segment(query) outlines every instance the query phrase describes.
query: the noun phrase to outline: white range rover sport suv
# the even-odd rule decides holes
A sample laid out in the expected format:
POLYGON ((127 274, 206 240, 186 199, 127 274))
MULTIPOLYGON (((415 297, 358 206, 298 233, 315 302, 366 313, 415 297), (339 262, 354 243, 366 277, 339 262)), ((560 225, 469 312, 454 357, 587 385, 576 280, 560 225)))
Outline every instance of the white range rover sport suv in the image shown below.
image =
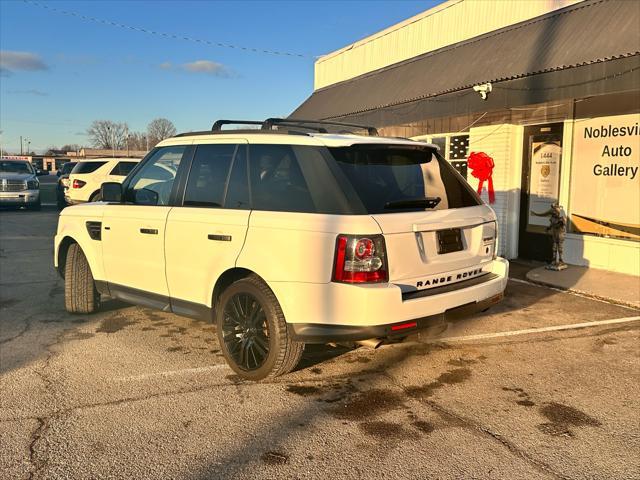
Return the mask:
POLYGON ((263 122, 217 121, 211 131, 184 134, 162 141, 132 170, 123 183, 103 183, 100 201, 68 208, 61 212, 55 242, 55 265, 65 281, 65 301, 68 312, 89 313, 99 308, 101 296, 214 322, 222 351, 231 368, 245 379, 257 380, 287 373, 296 367, 306 343, 354 342, 373 339, 397 339, 460 313, 484 310, 502 299, 508 276, 508 261, 496 256, 497 227, 495 214, 431 144, 402 139, 378 137, 375 128, 287 119, 269 119, 263 122), (231 130, 221 128, 228 124, 262 124, 261 129, 231 130), (335 128, 364 130, 368 135, 326 133, 335 128))

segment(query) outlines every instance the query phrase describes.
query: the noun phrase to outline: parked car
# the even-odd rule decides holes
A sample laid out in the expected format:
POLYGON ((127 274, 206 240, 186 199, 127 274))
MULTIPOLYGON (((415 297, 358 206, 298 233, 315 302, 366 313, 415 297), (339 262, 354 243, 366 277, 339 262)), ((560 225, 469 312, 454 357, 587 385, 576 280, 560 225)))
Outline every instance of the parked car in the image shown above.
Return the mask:
POLYGON ((56 189, 57 206, 60 210, 68 205, 65 199, 65 190, 69 184, 69 176, 72 170, 75 166, 77 162, 73 162, 69 161, 62 165, 62 166, 57 172, 58 179, 56 189))
POLYGON ((141 160, 138 158, 98 158, 96 159, 89 159, 77 162, 69 175, 68 185, 65 190, 64 196, 67 204, 71 205, 88 202, 95 202, 100 200, 100 188, 103 182, 122 182, 126 176, 135 166, 141 160))
POLYGON ((463 312, 483 311, 502 299, 508 276, 508 261, 497 256, 497 216, 431 144, 404 139, 379 137, 369 126, 370 136, 322 133, 327 126, 312 127, 306 122, 269 119, 260 130, 222 130, 218 121, 213 131, 185 134, 160 142, 122 183, 103 183, 102 202, 66 209, 60 214, 53 260, 65 283, 65 303, 67 311, 85 314, 98 310, 102 294, 140 305, 215 322, 223 355, 233 370, 245 379, 257 380, 286 373, 295 368, 307 343, 353 342, 374 339, 397 339, 463 312))
POLYGON ((22 160, 12 160, 0 159, 0 206, 25 207, 32 210, 39 210, 41 207, 40 190, 40 186, 36 171, 33 167, 30 162, 22 160))

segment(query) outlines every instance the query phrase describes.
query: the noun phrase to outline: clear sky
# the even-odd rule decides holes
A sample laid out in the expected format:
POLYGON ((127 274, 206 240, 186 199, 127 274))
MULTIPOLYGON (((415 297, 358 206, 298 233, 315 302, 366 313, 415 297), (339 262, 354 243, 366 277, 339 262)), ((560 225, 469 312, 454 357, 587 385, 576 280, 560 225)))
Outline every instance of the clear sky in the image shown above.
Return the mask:
POLYGON ((32 149, 39 153, 51 146, 67 144, 87 145, 86 129, 93 120, 104 119, 128 123, 131 131, 144 131, 149 121, 157 117, 169 118, 179 131, 208 129, 216 118, 261 118, 287 115, 313 91, 313 58, 330 52, 437 5, 441 0, 407 1, 247 1, 227 2, 199 1, 76 1, 34 2, 18 0, 0 0, 0 122, 2 149, 19 152, 19 135, 30 138, 32 149), (180 40, 92 22, 43 8, 43 4, 52 8, 155 31, 245 47, 303 54, 303 58, 292 56, 255 53, 180 40))

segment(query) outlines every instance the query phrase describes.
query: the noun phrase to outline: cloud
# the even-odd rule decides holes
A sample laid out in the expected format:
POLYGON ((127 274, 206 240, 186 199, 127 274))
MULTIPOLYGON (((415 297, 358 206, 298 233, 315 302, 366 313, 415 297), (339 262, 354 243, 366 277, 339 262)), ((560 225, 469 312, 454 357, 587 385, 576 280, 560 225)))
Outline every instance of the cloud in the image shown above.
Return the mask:
POLYGON ((182 65, 182 69, 189 72, 194 73, 204 73, 213 75, 218 76, 228 76, 228 71, 226 67, 221 64, 212 61, 206 60, 198 60, 193 62, 184 64, 182 65))
POLYGON ((160 64, 158 67, 164 70, 171 71, 179 70, 190 73, 200 74, 204 74, 221 77, 230 77, 232 73, 227 67, 219 63, 208 60, 197 60, 192 62, 176 65, 168 61, 160 64))
POLYGON ((29 89, 27 90, 12 90, 8 91, 8 93, 13 94, 24 95, 43 96, 48 96, 49 94, 45 92, 35 89, 29 89))
POLYGON ((49 68, 38 55, 30 52, 24 52, 1 50, 0 53, 0 75, 5 76, 9 76, 16 71, 41 71, 48 70, 49 68))

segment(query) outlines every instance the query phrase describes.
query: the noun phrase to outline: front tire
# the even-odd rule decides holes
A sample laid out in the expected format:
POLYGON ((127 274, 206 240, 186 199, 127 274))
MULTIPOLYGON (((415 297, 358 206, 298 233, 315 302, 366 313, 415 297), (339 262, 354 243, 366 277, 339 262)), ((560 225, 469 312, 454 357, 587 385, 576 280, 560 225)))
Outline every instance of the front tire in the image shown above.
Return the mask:
POLYGON ((87 259, 79 245, 74 243, 69 248, 66 255, 65 272, 65 307, 68 312, 85 314, 92 313, 98 309, 100 304, 100 296, 96 289, 94 280, 87 259))
POLYGON ((215 312, 218 339, 224 356, 231 368, 241 377, 248 380, 260 380, 274 377, 288 373, 296 367, 304 350, 304 343, 292 340, 289 334, 283 313, 275 296, 266 284, 256 275, 251 275, 235 282, 222 293, 215 312))

